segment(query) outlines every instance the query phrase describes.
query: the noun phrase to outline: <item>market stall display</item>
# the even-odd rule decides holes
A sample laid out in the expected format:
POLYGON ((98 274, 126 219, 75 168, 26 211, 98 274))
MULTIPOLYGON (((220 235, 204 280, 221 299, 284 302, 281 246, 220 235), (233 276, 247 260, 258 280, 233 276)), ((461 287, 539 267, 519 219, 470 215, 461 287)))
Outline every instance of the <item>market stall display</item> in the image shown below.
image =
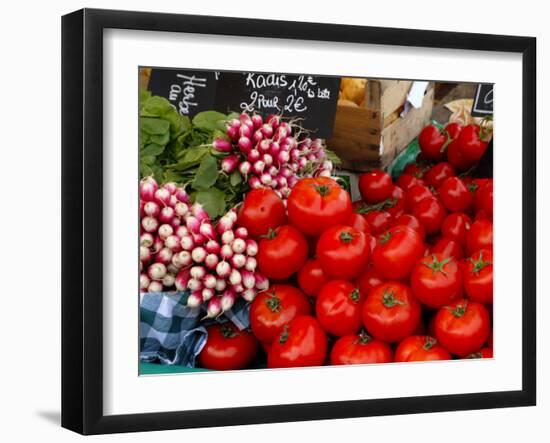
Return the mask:
POLYGON ((186 307, 206 327, 197 350, 197 367, 213 370, 379 363, 486 357, 492 354, 491 306, 493 299, 493 176, 478 177, 475 169, 488 150, 492 132, 490 118, 464 125, 457 122, 429 123, 433 86, 428 84, 420 109, 411 109, 401 117, 412 82, 343 78, 332 135, 327 142, 312 135, 300 118, 244 112, 225 114, 214 111, 199 112, 191 119, 178 113, 167 100, 143 92, 141 106, 140 260, 142 297, 165 291, 183 293, 186 307), (417 149, 397 175, 386 172, 410 141, 417 149), (337 176, 339 171, 351 168, 368 171, 356 175, 356 182, 344 182, 337 176), (231 315, 236 308, 247 320, 235 323, 231 315))

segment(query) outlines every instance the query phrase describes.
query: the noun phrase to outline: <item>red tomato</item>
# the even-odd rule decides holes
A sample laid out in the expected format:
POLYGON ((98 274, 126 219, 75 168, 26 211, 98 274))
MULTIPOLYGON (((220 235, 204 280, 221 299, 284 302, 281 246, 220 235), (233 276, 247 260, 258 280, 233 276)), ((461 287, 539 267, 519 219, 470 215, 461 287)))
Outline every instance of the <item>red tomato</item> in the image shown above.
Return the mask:
POLYGON ((434 328, 436 337, 443 347, 453 354, 463 357, 480 349, 489 337, 490 331, 490 317, 486 308, 480 303, 462 299, 456 301, 451 304, 440 309, 435 316, 434 328))
POLYGON ((428 125, 423 128, 418 137, 418 141, 422 154, 428 159, 434 161, 438 161, 442 159, 444 154, 444 146, 447 140, 447 136, 443 133, 435 125, 428 125))
POLYGON ((411 287, 416 298, 422 303, 432 308, 439 308, 450 303, 461 296, 462 282, 462 277, 457 260, 435 253, 420 260, 411 273, 411 287))
POLYGON ((441 203, 437 198, 433 197, 424 199, 421 201, 413 208, 412 213, 419 221, 425 229, 426 234, 430 235, 439 232, 446 215, 445 209, 441 203))
POLYGON ((246 228, 251 236, 255 237, 259 237, 267 234, 269 230, 285 224, 287 219, 286 214, 286 210, 283 202, 272 189, 264 188, 258 188, 248 192, 239 211, 238 220, 239 225, 246 228))
POLYGON ((422 177, 426 171, 426 167, 418 163, 418 162, 423 160, 419 157, 421 157, 421 153, 416 157, 416 161, 413 163, 409 163, 403 170, 403 174, 412 175, 416 176, 414 177, 422 178, 422 177))
POLYGON ((381 275, 388 279, 392 279, 399 280, 407 277, 418 260, 423 255, 424 249, 423 241, 418 233, 414 230, 405 226, 399 226, 391 228, 380 236, 378 243, 374 250, 372 259, 375 267, 381 275))
POLYGON ((229 322, 222 324, 216 324, 207 328, 208 337, 205 345, 198 356, 200 365, 208 369, 217 370, 233 370, 242 369, 248 366, 252 361, 256 355, 258 350, 258 342, 251 333, 245 330, 239 331, 236 326, 229 322))
POLYGON ((447 149, 447 159, 450 164, 457 169, 463 171, 468 169, 473 166, 472 162, 465 158, 461 151, 459 139, 456 139, 450 143, 447 149))
MULTIPOLYGON (((379 214, 388 213, 390 216, 395 217, 399 216, 405 211, 405 195, 402 189, 397 186, 393 186, 390 195, 387 199, 375 204, 369 204, 362 202, 354 202, 354 210, 355 212, 363 215, 371 225, 372 217, 381 218, 379 214), (373 213, 377 216, 368 216, 373 213)), ((375 229, 377 226, 371 226, 371 229, 375 229)), ((384 217, 389 218, 385 214, 384 217)))
POLYGON ((426 185, 425 181, 422 179, 415 176, 411 174, 402 174, 398 179, 396 183, 396 185, 400 187, 405 192, 415 185, 426 185))
POLYGON ((467 296, 472 300, 482 303, 493 303, 493 253, 489 250, 481 249, 466 260, 463 267, 464 281, 464 289, 467 296))
POLYGON ((324 272, 329 277, 347 279, 352 279, 358 276, 368 265, 370 254, 369 247, 365 234, 351 227, 339 225, 328 229, 321 236, 317 244, 317 254, 324 272))
POLYGON ((361 328, 362 324, 362 316, 361 314, 364 297, 355 285, 344 280, 332 280, 325 284, 320 291, 316 301, 316 317, 323 329, 329 334, 340 337, 345 335, 357 333, 361 328))
POLYGON ((435 165, 429 170, 425 173, 424 179, 428 185, 436 189, 444 182, 447 178, 456 176, 456 172, 454 168, 450 163, 446 162, 440 162, 435 165))
POLYGON ((411 228, 417 232, 424 241, 425 235, 425 231, 423 227, 420 223, 417 218, 412 215, 408 214, 404 214, 394 220, 393 226, 407 226, 411 228))
POLYGON ((424 174, 426 168, 417 163, 420 159, 418 155, 417 158, 415 162, 409 164, 404 168, 403 173, 404 174, 410 175, 414 176, 418 178, 422 178, 424 174))
POLYGON ((370 267, 356 280, 356 284, 362 294, 366 296, 368 295, 371 289, 380 284, 384 281, 381 275, 374 267, 370 267))
POLYGON ((458 242, 461 246, 465 246, 467 234, 469 230, 472 223, 471 218, 467 215, 463 213, 452 213, 447 216, 444 221, 441 228, 441 232, 444 237, 458 242))
POLYGON ((430 361, 437 360, 449 360, 453 357, 438 343, 436 339, 430 336, 422 335, 414 335, 406 338, 399 344, 396 350, 395 359, 396 362, 430 361))
POLYGON ((300 288, 309 296, 317 296, 317 295, 321 288, 328 280, 323 271, 320 261, 316 258, 307 261, 298 273, 297 277, 300 288))
POLYGON ((460 123, 454 122, 450 122, 452 123, 448 123, 445 127, 445 130, 449 135, 452 139, 456 139, 460 133, 462 129, 462 125, 460 123))
POLYGON ((318 177, 316 178, 306 178, 299 180, 292 190, 287 201, 288 216, 291 224, 298 228, 301 232, 308 235, 317 236, 327 229, 338 224, 342 224, 347 222, 352 212, 351 200, 348 192, 343 189, 335 180, 325 177, 318 177))
POLYGON ((275 284, 265 291, 259 293, 251 304, 249 313, 251 329, 255 336, 263 343, 270 344, 274 338, 280 333, 285 325, 298 316, 311 314, 311 306, 306 296, 298 289, 292 286, 284 284, 275 284))
POLYGON ((406 192, 405 197, 406 207, 408 211, 412 211, 417 204, 424 199, 428 198, 432 198, 435 196, 430 189, 426 186, 420 185, 416 185, 411 188, 406 192))
POLYGON ((370 226, 365 217, 362 215, 355 212, 351 214, 350 218, 346 224, 348 226, 350 226, 364 233, 365 234, 370 234, 371 232, 370 226))
POLYGON ((484 210, 480 210, 475 213, 474 221, 481 220, 485 220, 492 221, 492 217, 490 217, 484 210))
POLYGON ((368 235, 367 234, 366 239, 369 249, 371 258, 375 247, 376 247, 377 243, 377 239, 372 235, 368 235))
POLYGON ((475 206, 478 211, 483 211, 491 220, 493 216, 493 182, 491 179, 490 181, 480 186, 475 193, 475 206))
POLYGON ((308 245, 304 236, 295 228, 288 225, 284 225, 270 231, 266 237, 260 240, 257 257, 257 261, 259 269, 266 277, 281 280, 289 277, 296 272, 301 269, 308 257, 308 245))
POLYGON ((478 163, 481 159, 487 149, 488 143, 480 138, 480 126, 471 124, 464 126, 457 139, 460 146, 460 152, 465 159, 471 163, 478 163))
POLYGON ((473 202, 473 198, 465 183, 459 177, 448 177, 437 190, 444 205, 450 212, 467 212, 472 205, 473 202))
POLYGON ((330 356, 331 364, 336 365, 360 364, 379 363, 388 363, 393 361, 393 352, 388 344, 379 340, 373 339, 365 333, 347 335, 338 339, 332 349, 330 356))
POLYGON ((388 212, 384 211, 373 211, 368 213, 364 216, 369 225, 371 230, 372 234, 378 234, 390 228, 392 224, 393 218, 388 212))
POLYGON ((401 188, 397 186, 393 186, 392 191, 390 195, 389 202, 384 208, 392 217, 397 217, 403 214, 405 210, 405 193, 401 188))
POLYGON ((493 358, 493 349, 489 347, 484 347, 479 351, 471 354, 466 357, 468 358, 493 358))
POLYGON ((487 249, 492 251, 493 247, 493 224, 491 221, 484 219, 474 221, 467 235, 467 239, 466 243, 468 252, 472 254, 482 249, 487 249))
POLYGON ((448 257, 453 258, 456 260, 461 260, 464 255, 461 245, 457 242, 448 238, 442 237, 437 241, 433 247, 431 252, 440 254, 444 257, 448 257))
POLYGON ((310 316, 301 316, 292 320, 274 340, 268 354, 267 364, 268 368, 319 366, 323 365, 327 352, 327 337, 316 319, 310 316))
POLYGON ((414 297, 410 288, 402 283, 389 281, 379 285, 372 289, 366 299, 363 306, 363 323, 368 332, 374 337, 383 341, 390 342, 397 342, 412 334, 417 328, 421 318, 421 308, 419 303, 414 297))
POLYGON ((268 353, 271 347, 271 343, 266 343, 260 342, 261 345, 263 350, 265 353, 266 354, 268 353))
POLYGON ((389 198, 392 191, 393 183, 390 175, 383 171, 375 170, 361 175, 358 184, 359 190, 364 201, 371 204, 380 202, 389 198))

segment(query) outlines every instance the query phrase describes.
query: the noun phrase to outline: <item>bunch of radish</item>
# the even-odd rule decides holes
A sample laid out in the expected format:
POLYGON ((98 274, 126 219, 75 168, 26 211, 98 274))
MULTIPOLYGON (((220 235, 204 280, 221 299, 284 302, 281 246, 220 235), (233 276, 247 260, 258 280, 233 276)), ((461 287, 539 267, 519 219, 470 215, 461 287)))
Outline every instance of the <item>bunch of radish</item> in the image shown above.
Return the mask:
POLYGON ((256 241, 248 237, 246 228, 235 226, 238 214, 232 209, 214 225, 208 214, 199 203, 191 204, 189 197, 183 188, 178 187, 173 183, 166 183, 161 186, 151 177, 146 177, 140 181, 140 288, 142 292, 180 291, 191 290, 187 303, 191 307, 198 307, 207 302, 207 317, 216 317, 231 308, 239 296, 249 302, 255 298, 257 292, 266 289, 269 285, 267 278, 256 271, 258 246, 256 241))
POLYGON ((285 121, 276 115, 270 115, 264 120, 260 115, 243 113, 237 118, 233 119, 228 122, 226 133, 227 137, 214 140, 213 145, 214 149, 228 155, 221 161, 221 169, 228 174, 238 171, 248 183, 250 188, 269 187, 275 190, 278 196, 286 200, 292 188, 299 178, 317 176, 330 176, 333 169, 333 164, 327 157, 326 148, 322 139, 313 139, 307 136, 307 132, 298 125, 296 120, 285 121))

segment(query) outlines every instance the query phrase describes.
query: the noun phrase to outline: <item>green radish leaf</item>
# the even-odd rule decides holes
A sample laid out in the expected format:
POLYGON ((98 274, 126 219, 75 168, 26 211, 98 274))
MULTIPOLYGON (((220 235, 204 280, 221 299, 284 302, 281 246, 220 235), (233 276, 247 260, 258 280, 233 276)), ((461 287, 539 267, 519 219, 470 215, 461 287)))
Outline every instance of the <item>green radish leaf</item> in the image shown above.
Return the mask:
POLYGON ((180 115, 175 109, 172 109, 161 116, 161 117, 170 122, 170 131, 173 137, 176 137, 185 131, 189 129, 191 125, 189 117, 180 115))
POLYGON ((167 133, 160 135, 151 135, 150 137, 150 141, 155 144, 164 146, 165 145, 170 141, 170 134, 168 131, 167 133))
POLYGON ((202 160, 198 169, 194 180, 192 184, 193 187, 198 190, 205 190, 211 188, 215 184, 218 174, 218 165, 216 160, 210 155, 206 155, 202 160))
POLYGON ((144 102, 141 111, 141 117, 159 117, 164 115, 171 110, 177 112, 167 99, 163 97, 157 96, 151 96, 146 100, 144 102))
POLYGON ((327 149, 325 149, 325 154, 326 152, 327 158, 334 164, 332 165, 338 166, 342 164, 342 162, 340 158, 332 151, 327 149))
POLYGON ((152 165, 155 163, 156 157, 157 156, 151 155, 147 155, 143 156, 143 154, 140 159, 142 164, 148 165, 152 165))
POLYGON ((160 155, 164 150, 166 146, 154 143, 150 143, 143 148, 140 153, 141 157, 156 156, 160 155))
POLYGON ((209 151, 208 147, 198 146, 183 150, 178 153, 178 156, 180 156, 178 163, 183 164, 196 162, 202 159, 209 151))
POLYGON ((225 194, 221 191, 216 188, 212 188, 207 190, 203 190, 196 192, 194 196, 194 200, 202 204, 212 220, 224 214, 225 210, 226 203, 225 198, 225 194))
POLYGON ((170 126, 168 121, 156 118, 142 117, 140 119, 140 130, 141 130, 151 135, 162 135, 168 133, 170 126))
POLYGON ((193 125, 197 127, 202 129, 206 129, 211 131, 218 130, 223 131, 226 119, 226 115, 216 111, 205 111, 197 114, 193 119, 193 125))
POLYGON ((234 171, 230 176, 230 183, 232 187, 236 187, 237 186, 242 182, 242 178, 241 174, 237 171, 234 171))
POLYGON ((153 171, 149 165, 142 163, 140 165, 140 171, 141 177, 149 176, 153 174, 153 171))

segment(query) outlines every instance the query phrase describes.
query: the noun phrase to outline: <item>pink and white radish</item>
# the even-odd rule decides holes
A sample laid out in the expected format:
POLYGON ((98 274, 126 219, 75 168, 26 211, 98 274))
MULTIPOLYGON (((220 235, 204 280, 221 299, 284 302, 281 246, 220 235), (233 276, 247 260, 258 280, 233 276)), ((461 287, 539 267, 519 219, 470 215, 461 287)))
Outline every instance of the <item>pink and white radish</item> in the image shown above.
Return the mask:
POLYGON ((151 201, 154 199, 154 195, 158 188, 158 184, 157 183, 152 176, 143 178, 140 182, 140 196, 141 200, 147 201, 151 201))
POLYGON ((152 280, 156 280, 158 281, 163 279, 167 272, 166 266, 162 263, 157 262, 148 267, 147 274, 152 280))

